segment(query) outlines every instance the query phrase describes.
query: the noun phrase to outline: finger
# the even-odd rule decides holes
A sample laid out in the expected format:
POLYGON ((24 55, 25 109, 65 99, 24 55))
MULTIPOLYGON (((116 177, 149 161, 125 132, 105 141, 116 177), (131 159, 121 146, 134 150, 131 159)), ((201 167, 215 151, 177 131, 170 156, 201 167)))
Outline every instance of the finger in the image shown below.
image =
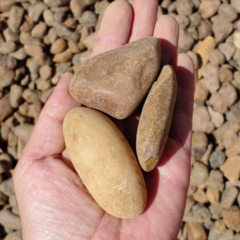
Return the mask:
POLYGON ((186 139, 190 132, 191 132, 192 126, 193 101, 194 89, 194 65, 191 58, 186 54, 179 54, 179 56, 174 59, 173 64, 176 73, 178 84, 178 92, 174 111, 173 115, 173 119, 170 131, 170 137, 179 142, 180 143, 185 145, 185 147, 190 148, 190 142, 186 143, 186 139))
POLYGON ((96 41, 92 52, 92 56, 94 56, 101 53, 121 46, 127 43, 129 36, 131 28, 132 20, 132 11, 131 7, 127 2, 123 1, 116 1, 109 5, 103 17, 101 25, 99 31, 98 36, 96 41))
POLYGON ((132 4, 133 10, 134 18, 131 35, 130 40, 130 42, 133 41, 146 37, 154 35, 153 34, 154 28, 156 21, 158 9, 158 4, 157 0, 134 0, 132 4))
POLYGON ((162 56, 162 65, 169 64, 171 64, 172 60, 176 56, 177 52, 178 39, 179 33, 179 29, 177 21, 172 17, 170 16, 164 15, 159 17, 156 23, 153 36, 159 38, 161 42, 162 56))
POLYGON ((76 101, 72 99, 68 91, 69 83, 71 79, 72 75, 71 73, 65 73, 61 78, 58 84, 53 93, 45 105, 42 111, 36 124, 32 134, 26 146, 22 155, 22 158, 25 158, 25 155, 32 155, 32 160, 36 155, 38 160, 39 159, 56 154, 61 154, 65 147, 63 135, 62 125, 65 115, 73 108, 79 105, 76 101))

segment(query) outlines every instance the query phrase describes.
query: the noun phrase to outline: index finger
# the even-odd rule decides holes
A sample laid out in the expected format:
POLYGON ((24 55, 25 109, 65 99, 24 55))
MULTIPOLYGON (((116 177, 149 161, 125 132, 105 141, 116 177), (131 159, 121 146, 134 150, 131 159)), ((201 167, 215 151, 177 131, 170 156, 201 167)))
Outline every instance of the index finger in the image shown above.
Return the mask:
POLYGON ((159 38, 161 42, 162 56, 162 65, 169 64, 171 64, 172 60, 176 56, 177 52, 178 43, 179 29, 177 21, 172 17, 170 16, 164 15, 159 17, 156 23, 153 36, 159 38))

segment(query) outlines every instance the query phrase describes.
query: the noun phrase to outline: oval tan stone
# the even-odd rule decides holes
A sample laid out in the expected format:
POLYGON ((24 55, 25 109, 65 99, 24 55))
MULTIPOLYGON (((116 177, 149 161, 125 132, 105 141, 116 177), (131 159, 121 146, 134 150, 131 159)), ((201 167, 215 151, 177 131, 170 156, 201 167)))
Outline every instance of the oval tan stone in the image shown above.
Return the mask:
POLYGON ((152 87, 148 95, 143 108, 140 118, 137 133, 136 146, 138 159, 142 169, 148 172, 154 169, 159 161, 165 147, 171 125, 173 112, 175 104, 177 93, 177 82, 175 74, 173 68, 167 64, 163 69, 159 77, 152 87))
POLYGON ((138 216, 143 212, 146 205, 147 195, 145 183, 140 167, 132 150, 127 141, 120 131, 110 119, 103 114, 95 110, 83 107, 79 107, 70 111, 65 117, 63 125, 63 131, 67 150, 71 160, 77 172, 88 190, 97 203, 108 213, 118 218, 133 218, 138 216))
POLYGON ((116 49, 98 55, 90 59, 85 63, 81 65, 71 81, 69 90, 72 97, 77 101, 86 106, 100 110, 118 119, 123 119, 129 116, 137 107, 150 88, 158 73, 160 67, 161 51, 160 42, 158 38, 148 37, 133 42, 116 49))

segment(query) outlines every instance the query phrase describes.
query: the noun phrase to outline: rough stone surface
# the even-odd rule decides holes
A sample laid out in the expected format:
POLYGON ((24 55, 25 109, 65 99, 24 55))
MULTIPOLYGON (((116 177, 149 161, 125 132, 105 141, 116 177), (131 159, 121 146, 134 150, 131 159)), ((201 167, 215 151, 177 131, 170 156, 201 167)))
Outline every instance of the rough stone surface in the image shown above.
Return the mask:
POLYGON ((199 13, 200 13, 202 18, 205 19, 206 19, 213 16, 217 11, 220 5, 220 1, 218 0, 214 0, 210 1, 206 0, 204 2, 203 0, 199 6, 199 13))
POLYGON ((200 204, 196 204, 192 207, 192 211, 193 219, 195 219, 196 222, 200 222, 203 223, 209 221, 211 217, 211 215, 208 209, 204 206, 200 204))
POLYGON ((223 211, 223 220, 227 227, 232 230, 239 232, 240 230, 240 211, 238 207, 236 206, 232 206, 232 207, 223 211))
POLYGON ((22 232, 20 231, 15 231, 13 232, 8 234, 4 240, 22 240, 22 232))
POLYGON ((236 48, 234 44, 230 42, 231 43, 225 42, 227 43, 221 43, 219 46, 219 50, 223 53, 227 60, 230 60, 235 52, 236 50, 236 48))
POLYGON ((233 78, 233 74, 232 72, 229 68, 225 67, 221 67, 219 70, 219 78, 220 82, 228 82, 232 80, 233 78))
POLYGON ((194 6, 192 2, 193 1, 187 0, 177 0, 177 10, 180 15, 190 16, 192 14, 193 6, 194 6))
POLYGON ((25 59, 27 55, 24 49, 25 48, 19 48, 18 50, 10 54, 10 56, 17 59, 18 60, 24 60, 25 59))
POLYGON ((171 124, 172 120, 172 116, 175 104, 177 93, 177 80, 173 69, 170 65, 166 65, 163 69, 159 77, 156 81, 151 88, 143 107, 141 115, 138 126, 136 141, 136 147, 138 159, 141 166, 143 170, 148 171, 153 170, 156 166, 164 150, 171 124), (148 131, 144 130, 148 127, 148 131))
POLYGON ((216 126, 214 127, 220 127, 224 122, 224 118, 223 114, 213 110, 211 106, 208 106, 207 108, 211 118, 211 122, 216 126))
POLYGON ((206 195, 209 202, 215 204, 219 203, 219 198, 220 196, 219 191, 216 190, 212 188, 208 188, 206 192, 206 195))
POLYGON ((213 107, 213 109, 221 113, 225 113, 228 111, 228 107, 232 106, 236 100, 237 98, 237 94, 236 90, 231 83, 225 82, 227 83, 223 83, 221 89, 217 92, 213 93, 210 99, 209 98, 209 102, 213 107), (228 98, 224 97, 227 96, 228 96, 228 98))
POLYGON ((240 147, 239 149, 240 143, 240 137, 238 137, 228 148, 226 151, 226 155, 229 157, 233 157, 239 155, 240 155, 239 152, 240 154, 240 147))
POLYGON ((196 162, 193 167, 192 172, 190 184, 192 186, 197 186, 203 183, 207 180, 208 176, 208 171, 207 167, 203 164, 199 162, 196 162))
POLYGON ((192 135, 192 145, 193 147, 197 147, 201 148, 202 147, 206 147, 208 143, 208 139, 205 133, 201 132, 193 132, 192 135))
POLYGON ((197 12, 193 13, 190 17, 189 15, 190 24, 190 27, 194 27, 198 26, 201 20, 201 17, 199 13, 197 12))
POLYGON ((19 125, 14 128, 14 134, 22 140, 26 142, 27 142, 27 141, 29 138, 32 132, 34 126, 30 124, 21 124, 23 125, 19 125))
POLYGON ((212 24, 209 20, 205 19, 201 20, 201 21, 198 27, 198 37, 199 39, 203 39, 207 37, 208 36, 212 35, 212 24))
POLYGON ((52 54, 58 54, 62 52, 66 49, 67 45, 66 41, 62 39, 61 40, 60 38, 56 40, 52 45, 50 51, 52 54))
POLYGON ((69 4, 70 0, 44 0, 44 1, 48 6, 52 7, 56 7, 67 6, 65 5, 69 4))
POLYGON ((226 39, 232 31, 233 29, 233 24, 228 22, 223 18, 219 18, 219 20, 213 22, 213 32, 215 36, 216 42, 218 43, 226 39))
POLYGON ((0 68, 0 89, 2 89, 6 87, 10 86, 13 81, 14 76, 14 72, 10 70, 1 70, 0 68))
POLYGON ((38 22, 40 17, 44 10, 45 10, 49 7, 47 5, 42 2, 35 2, 34 4, 30 6, 29 12, 29 16, 34 22, 38 22))
POLYGON ((16 44, 13 42, 4 42, 6 43, 1 43, 0 46, 0 53, 4 54, 8 54, 14 52, 16 49, 16 44))
POLYGON ((225 19, 227 20, 225 21, 233 22, 238 16, 237 12, 235 10, 230 4, 224 3, 222 4, 221 4, 218 11, 219 15, 220 15, 225 19))
POLYGON ((222 52, 217 49, 215 49, 212 51, 211 52, 209 56, 209 61, 212 63, 221 65, 222 64, 225 62, 225 57, 222 52))
POLYGON ((0 110, 1 108, 0 115, 0 123, 13 112, 13 109, 11 105, 10 104, 10 94, 6 94, 3 98, 0 99, 0 110))
MULTIPOLYGON (((81 17, 82 14, 84 10, 88 4, 87 5, 87 1, 75 0, 71 0, 70 4, 70 8, 73 13, 73 14, 76 18, 81 17)), ((97 0, 93 1, 95 2, 97 0)))
POLYGON ((238 180, 240 175, 240 156, 234 156, 236 157, 231 157, 227 159, 225 163, 220 168, 224 175, 229 181, 233 182, 238 180))
POLYGON ((237 139, 237 134, 240 128, 239 124, 232 121, 228 121, 226 122, 213 132, 213 134, 216 140, 216 143, 222 145, 224 141, 224 138, 231 136, 236 136, 237 139))
POLYGON ((20 7, 16 6, 13 6, 10 11, 9 14, 8 25, 10 29, 14 32, 18 32, 18 30, 21 24, 22 18, 24 13, 24 9, 20 7))
POLYGON ((24 49, 27 55, 34 57, 35 56, 43 53, 43 50, 41 46, 35 45, 26 45, 25 44, 24 49))
POLYGON ((192 195, 194 199, 195 200, 200 203, 204 203, 208 202, 208 200, 206 196, 206 194, 204 190, 199 189, 194 193, 192 195))
POLYGON ((6 180, 2 182, 1 181, 0 188, 1 192, 5 194, 6 196, 10 196, 15 195, 15 192, 12 178, 10 178, 6 180))
POLYGON ((32 29, 31 33, 32 37, 41 39, 46 35, 47 31, 47 27, 46 23, 42 22, 40 22, 32 29))
POLYGON ((94 27, 96 25, 97 19, 96 15, 91 11, 85 11, 82 15, 80 19, 80 22, 83 26, 88 27, 94 27))
POLYGON ((226 113, 226 117, 227 121, 238 122, 239 124, 240 120, 240 109, 237 107, 233 105, 231 108, 230 106, 230 110, 226 113))
POLYGON ((41 79, 45 79, 44 80, 49 78, 53 75, 52 74, 53 71, 51 67, 47 65, 44 65, 40 67, 39 72, 41 79))
POLYGON ((215 151, 211 154, 210 159, 210 164, 213 169, 220 168, 223 164, 225 160, 226 156, 225 156, 224 152, 220 151, 215 151))
POLYGON ((239 13, 240 13, 240 4, 238 0, 231 0, 231 4, 235 10, 239 13))
POLYGON ((56 31, 58 36, 61 38, 65 39, 66 40, 76 42, 78 41, 80 36, 78 32, 75 31, 75 32, 72 31, 65 26, 55 21, 54 20, 52 24, 56 31))
POLYGON ((21 103, 22 95, 23 90, 22 87, 16 84, 13 84, 10 89, 10 103, 13 108, 17 108, 20 104, 21 103))
POLYGON ((68 49, 63 52, 56 54, 53 59, 54 62, 61 63, 69 62, 72 58, 73 55, 71 51, 69 50, 71 49, 68 49))
POLYGON ((183 52, 190 50, 194 42, 194 40, 187 31, 180 28, 179 33, 179 49, 180 47, 181 51, 185 51, 183 52))
POLYGON ((91 34, 90 34, 82 39, 82 44, 88 49, 93 49, 93 47, 97 38, 98 34, 99 33, 95 32, 91 34))
POLYGON ((0 69, 3 70, 12 70, 16 68, 17 64, 17 62, 13 57, 4 55, 0 55, 0 69))
POLYGON ((209 63, 203 68, 203 76, 205 79, 206 86, 211 93, 213 93, 215 92, 219 89, 220 85, 218 74, 219 68, 217 64, 209 63))
POLYGON ((230 208, 237 197, 237 196, 239 192, 237 188, 233 186, 231 187, 229 187, 224 190, 221 198, 221 205, 225 208, 227 209, 230 208))
POLYGON ((198 49, 198 53, 201 57, 202 61, 202 67, 199 69, 198 76, 201 77, 203 68, 207 63, 208 62, 210 53, 213 51, 216 45, 216 41, 215 40, 212 36, 208 36, 203 40, 198 49))
POLYGON ((237 32, 234 32, 233 37, 233 42, 235 46, 235 47, 240 48, 240 32, 239 31, 235 31, 237 32))
POLYGON ((73 98, 84 105, 103 111, 112 116, 119 119, 127 118, 136 108, 150 87, 155 78, 160 66, 160 47, 159 40, 155 38, 145 38, 131 43, 122 47, 96 56, 92 58, 83 65, 82 64, 72 79, 70 85, 70 93, 73 98), (136 69, 133 72, 132 69, 136 69), (98 88, 95 87, 97 84, 98 88))
POLYGON ((194 99, 194 100, 203 102, 204 101, 206 100, 209 94, 209 91, 207 87, 206 88, 206 83, 205 79, 202 79, 198 81, 197 82, 195 86, 194 99))
POLYGON ((201 223, 199 223, 189 222, 188 224, 187 222, 188 235, 188 239, 191 240, 206 240, 207 238, 206 232, 205 231, 201 223))
POLYGON ((222 204, 211 204, 209 208, 210 211, 212 215, 213 220, 214 219, 218 219, 222 218, 222 214, 223 208, 221 205, 222 204))
POLYGON ((189 18, 183 15, 178 15, 177 14, 176 19, 178 23, 180 28, 185 29, 187 29, 185 28, 189 25, 190 21, 189 18))
POLYGON ((206 107, 205 106, 201 106, 195 109, 194 108, 193 115, 193 131, 201 131, 207 133, 211 133, 214 129, 214 125, 210 120, 210 116, 206 107))
POLYGON ((8 227, 12 229, 21 229, 21 224, 20 217, 14 214, 8 209, 4 209, 0 211, 0 222, 3 226, 8 227))
POLYGON ((208 178, 206 181, 206 185, 211 188, 215 189, 219 191, 222 191, 224 187, 223 182, 223 175, 220 171, 216 170, 211 170, 208 178))

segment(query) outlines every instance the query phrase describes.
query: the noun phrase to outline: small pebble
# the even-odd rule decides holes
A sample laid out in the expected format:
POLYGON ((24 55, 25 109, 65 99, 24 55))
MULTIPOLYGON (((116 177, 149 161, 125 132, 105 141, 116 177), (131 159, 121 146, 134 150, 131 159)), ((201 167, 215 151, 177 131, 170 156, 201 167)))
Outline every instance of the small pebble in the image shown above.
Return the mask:
POLYGON ((94 27, 96 25, 97 19, 96 15, 91 11, 84 11, 80 19, 80 24, 81 22, 82 26, 89 27, 94 27))
POLYGON ((226 156, 225 156, 224 152, 220 151, 215 151, 211 154, 210 158, 209 163, 210 161, 210 164, 213 169, 220 168, 223 164, 225 160, 226 156))
POLYGON ((191 176, 190 185, 193 186, 197 186, 203 183, 207 180, 208 176, 208 171, 207 167, 203 164, 199 162, 196 162, 193 167, 191 176))
POLYGON ((237 196, 239 192, 237 188, 233 186, 231 187, 229 187, 224 190, 221 198, 221 205, 225 208, 227 209, 231 207, 237 197, 237 196))

